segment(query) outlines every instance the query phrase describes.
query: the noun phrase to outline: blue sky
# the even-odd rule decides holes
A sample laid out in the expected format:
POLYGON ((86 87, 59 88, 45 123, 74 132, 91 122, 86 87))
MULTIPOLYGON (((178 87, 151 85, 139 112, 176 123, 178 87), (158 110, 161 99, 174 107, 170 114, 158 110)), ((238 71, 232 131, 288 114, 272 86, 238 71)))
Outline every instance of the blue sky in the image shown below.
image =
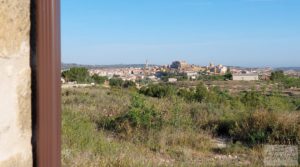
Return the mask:
POLYGON ((147 60, 154 64, 168 64, 174 60, 185 60, 193 64, 205 65, 211 62, 218 64, 248 66, 300 66, 300 0, 61 0, 62 16, 62 62, 67 63, 96 64, 132 64, 143 63, 147 60))

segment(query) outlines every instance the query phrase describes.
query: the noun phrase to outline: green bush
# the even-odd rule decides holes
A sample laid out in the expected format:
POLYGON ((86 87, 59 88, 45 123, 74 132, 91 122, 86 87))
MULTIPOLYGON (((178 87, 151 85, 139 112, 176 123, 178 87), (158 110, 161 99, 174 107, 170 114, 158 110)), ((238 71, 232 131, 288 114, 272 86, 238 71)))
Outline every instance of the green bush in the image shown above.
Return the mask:
POLYGON ((172 85, 162 84, 151 84, 151 85, 143 87, 140 89, 139 93, 143 94, 147 96, 155 97, 159 98, 163 98, 163 97, 175 95, 175 89, 172 85))
POLYGON ((136 83, 132 81, 125 81, 122 86, 125 88, 135 88, 136 87, 136 83))
POLYGON ((228 80, 232 79, 232 76, 229 72, 228 74, 222 75, 211 75, 203 74, 198 77, 198 80, 207 81, 219 81, 228 80))
POLYGON ((72 81, 70 82, 76 81, 78 83, 86 83, 91 81, 91 77, 90 76, 87 68, 81 67, 73 67, 75 68, 70 68, 69 70, 62 72, 62 77, 67 81, 72 81))
POLYGON ((300 88, 300 78, 298 78, 286 77, 283 81, 284 87, 288 88, 295 87, 300 88))
POLYGON ((228 72, 224 75, 224 79, 227 80, 232 80, 233 76, 232 73, 228 72))
POLYGON ((285 88, 289 88, 294 87, 300 88, 300 78, 297 78, 285 76, 283 71, 275 71, 271 73, 271 80, 273 81, 280 82, 285 88))
POLYGON ((196 90, 194 97, 196 101, 200 102, 204 101, 207 97, 209 92, 208 91, 206 86, 202 83, 201 83, 197 85, 196 90))
POLYGON ((122 86, 124 82, 121 78, 111 78, 109 81, 109 85, 112 87, 122 87, 122 86))
POLYGON ((255 111, 256 110, 265 108, 266 104, 265 105, 266 100, 265 102, 265 96, 263 96, 260 92, 253 90, 251 91, 247 91, 241 94, 241 101, 246 107, 247 108, 251 111, 255 111))
POLYGON ((289 100, 287 97, 283 97, 279 95, 273 95, 266 97, 266 103, 265 101, 266 107, 266 109, 269 111, 274 111, 279 112, 286 111, 290 111, 295 109, 295 105, 291 102, 289 100))
POLYGON ((137 94, 134 94, 132 98, 130 107, 129 108, 128 112, 123 113, 112 118, 103 124, 99 125, 102 126, 107 129, 112 130, 123 133, 124 131, 127 135, 131 135, 132 130, 141 129, 149 130, 150 129, 159 129, 162 125, 162 118, 161 113, 156 111, 153 106, 149 106, 145 104, 145 99, 141 96, 137 94))
POLYGON ((281 70, 279 71, 275 71, 271 73, 271 75, 270 79, 274 81, 281 81, 285 79, 285 76, 283 71, 281 70))
POLYGON ((299 129, 300 131, 299 123, 300 123, 298 114, 294 112, 288 113, 277 113, 265 111, 258 111, 251 113, 245 113, 240 116, 233 116, 221 119, 217 124, 217 133, 220 135, 225 135, 229 136, 235 140, 241 141, 245 142, 249 144, 263 144, 267 143, 272 144, 299 144, 300 134, 299 129))
POLYGON ((97 84, 103 84, 107 79, 108 81, 108 78, 103 76, 100 76, 96 74, 95 74, 91 77, 94 83, 95 82, 97 84))
POLYGON ((189 102, 194 101, 194 90, 182 88, 183 89, 179 89, 177 93, 178 96, 183 98, 189 102))

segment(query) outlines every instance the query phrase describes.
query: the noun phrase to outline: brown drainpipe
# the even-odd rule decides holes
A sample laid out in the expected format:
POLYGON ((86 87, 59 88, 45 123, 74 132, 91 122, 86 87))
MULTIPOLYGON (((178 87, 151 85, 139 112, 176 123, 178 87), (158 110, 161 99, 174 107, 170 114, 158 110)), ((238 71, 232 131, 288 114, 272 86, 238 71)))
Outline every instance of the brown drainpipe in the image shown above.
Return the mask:
POLYGON ((34 166, 43 167, 61 167, 61 89, 60 80, 61 72, 60 23, 60 0, 31 0, 31 19, 32 23, 31 38, 31 65, 33 74, 32 77, 32 88, 33 92, 32 104, 33 110, 32 114, 33 120, 33 138, 32 138, 34 162, 34 166))

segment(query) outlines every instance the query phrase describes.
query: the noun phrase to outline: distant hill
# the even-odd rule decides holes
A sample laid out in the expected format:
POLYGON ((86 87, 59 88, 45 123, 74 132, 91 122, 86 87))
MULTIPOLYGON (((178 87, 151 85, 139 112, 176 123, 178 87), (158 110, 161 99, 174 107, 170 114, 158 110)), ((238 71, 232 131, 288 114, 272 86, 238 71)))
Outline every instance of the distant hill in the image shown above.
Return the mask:
MULTIPOLYGON (((127 68, 131 67, 136 68, 140 68, 145 67, 145 64, 123 64, 107 65, 86 65, 82 64, 68 63, 62 63, 61 65, 61 69, 64 70, 71 69, 69 68, 76 67, 84 67, 88 69, 103 68, 127 68)), ((150 67, 157 66, 159 65, 149 64, 148 66, 150 67)))
POLYGON ((300 67, 273 67, 275 68, 269 67, 249 67, 233 66, 227 66, 230 68, 244 69, 247 70, 264 69, 269 68, 275 71, 279 70, 286 71, 292 70, 295 71, 299 71, 300 73, 300 67))
MULTIPOLYGON (((127 68, 132 67, 137 68, 141 68, 145 66, 145 64, 122 64, 104 65, 87 65, 83 64, 69 63, 62 63, 61 66, 62 70, 71 69, 69 68, 76 67, 84 67, 89 69, 102 68, 127 68)), ((300 71, 300 67, 280 67, 276 68, 273 68, 273 70, 280 70, 287 71, 289 70, 300 71)), ((248 70, 252 69, 256 69, 265 68, 263 67, 250 67, 232 66, 228 66, 226 67, 233 68, 244 69, 248 70)), ((155 66, 159 66, 161 65, 150 64, 147 66, 151 67, 155 66)))
POLYGON ((280 70, 287 71, 292 70, 296 71, 300 71, 300 67, 278 67, 280 68, 275 68, 275 70, 280 70))

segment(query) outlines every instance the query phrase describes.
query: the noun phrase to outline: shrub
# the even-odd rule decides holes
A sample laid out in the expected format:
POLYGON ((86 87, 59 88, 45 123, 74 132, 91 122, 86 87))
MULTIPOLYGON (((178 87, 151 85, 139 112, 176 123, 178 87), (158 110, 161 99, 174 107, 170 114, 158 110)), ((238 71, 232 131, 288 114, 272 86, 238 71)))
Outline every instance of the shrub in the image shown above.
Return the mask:
POLYGON ((233 76, 232 73, 229 72, 225 74, 224 77, 225 80, 232 80, 233 76))
POLYGON ((298 78, 296 78, 285 76, 283 71, 276 71, 271 73, 271 79, 272 81, 276 81, 282 83, 285 88, 297 87, 300 88, 300 79, 298 78))
POLYGON ((288 88, 295 87, 300 88, 300 78, 298 78, 286 77, 283 81, 283 83, 284 87, 288 88))
POLYGON ((198 80, 209 81, 220 81, 224 80, 229 79, 233 76, 227 75, 209 75, 203 74, 199 76, 198 79, 198 80))
POLYGON ((109 81, 109 85, 112 87, 122 87, 124 81, 120 78, 111 78, 109 81))
POLYGON ((194 90, 186 89, 179 89, 177 93, 178 96, 181 97, 190 102, 190 101, 194 101, 194 90))
POLYGON ((265 103, 265 96, 264 96, 260 93, 257 91, 251 90, 253 91, 247 91, 242 94, 241 101, 250 111, 254 111, 256 110, 265 108, 266 104, 265 103))
POLYGON ((157 84, 153 84, 146 87, 142 87, 139 92, 142 94, 146 95, 147 96, 155 97, 160 98, 168 96, 171 96, 175 94, 175 89, 172 85, 168 85, 164 84, 164 85, 157 84))
POLYGON ((125 133, 130 136, 132 131, 134 130, 141 129, 147 130, 152 129, 157 129, 161 127, 162 125, 162 118, 161 113, 157 112, 152 105, 150 108, 149 106, 145 104, 145 100, 142 96, 135 94, 132 98, 130 107, 129 108, 128 112, 123 113, 113 118, 109 119, 103 124, 100 122, 98 122, 100 126, 102 126, 107 129, 116 131, 117 132, 122 133, 126 132, 125 133))
POLYGON ((62 77, 65 78, 66 81, 73 81, 71 82, 75 81, 79 83, 85 83, 91 81, 91 77, 89 75, 88 69, 83 67, 73 67, 75 68, 70 68, 69 70, 62 72, 62 77))
POLYGON ((196 101, 200 102, 204 101, 207 97, 208 95, 208 91, 206 86, 202 83, 201 83, 197 85, 196 90, 194 97, 196 100, 196 101))
POLYGON ((292 110, 296 107, 295 106, 293 103, 289 102, 288 98, 280 96, 281 95, 273 95, 266 97, 267 102, 266 100, 265 105, 266 103, 266 109, 270 111, 278 111, 276 112, 288 111, 292 110))
POLYGON ((91 77, 93 81, 94 82, 98 84, 102 84, 107 80, 109 79, 106 77, 100 76, 96 74, 95 74, 91 77))
POLYGON ((135 88, 136 87, 136 83, 132 81, 126 81, 123 83, 123 87, 126 88, 135 88))
POLYGON ((273 144, 299 144, 300 135, 299 130, 300 129, 299 125, 300 121, 299 116, 296 112, 286 113, 277 113, 265 111, 258 111, 248 114, 246 113, 241 116, 243 117, 233 117, 225 119, 221 119, 218 125, 218 133, 223 135, 227 135, 231 137, 235 140, 243 141, 249 144, 262 144, 266 143, 273 144))
POLYGON ((283 71, 281 70, 279 71, 275 71, 271 73, 271 75, 270 79, 274 81, 281 81, 285 79, 285 76, 283 71))

